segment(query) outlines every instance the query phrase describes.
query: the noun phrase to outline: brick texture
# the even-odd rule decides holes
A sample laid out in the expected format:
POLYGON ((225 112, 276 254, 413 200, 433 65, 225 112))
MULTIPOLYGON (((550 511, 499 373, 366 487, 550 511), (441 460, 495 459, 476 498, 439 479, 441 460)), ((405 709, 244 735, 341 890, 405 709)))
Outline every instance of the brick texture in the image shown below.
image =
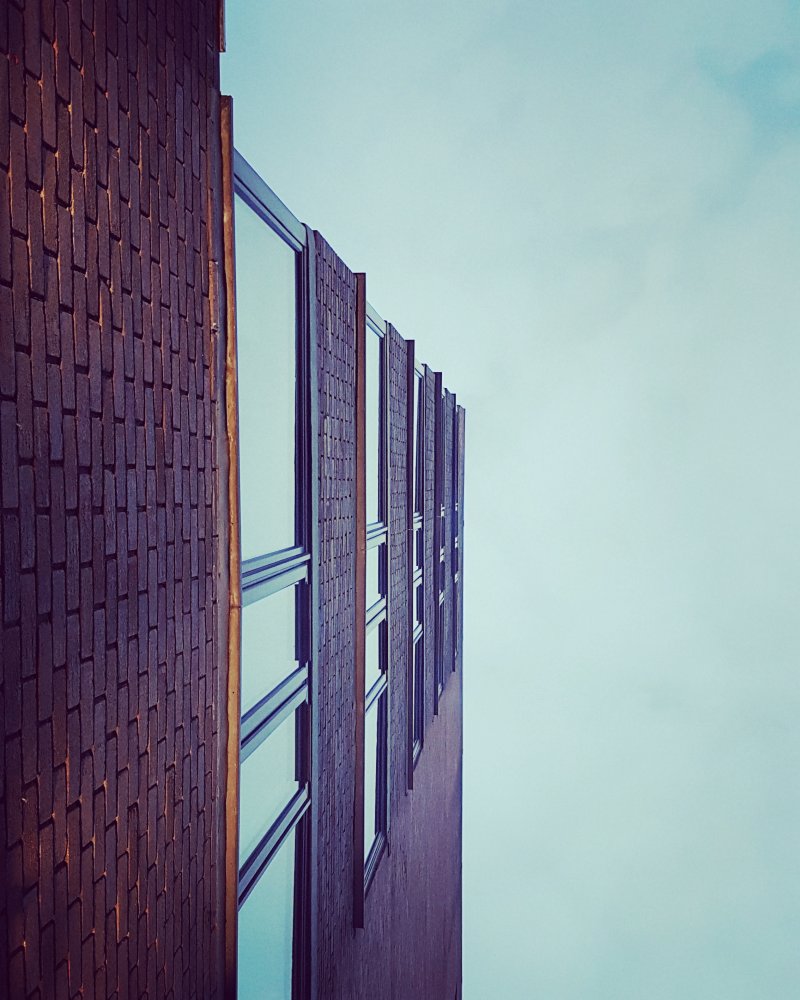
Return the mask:
POLYGON ((355 528, 355 336, 356 292, 355 277, 337 257, 319 234, 315 234, 319 447, 319 643, 316 662, 316 700, 318 708, 319 773, 317 814, 319 818, 319 855, 317 865, 319 912, 318 977, 320 997, 344 996, 339 955, 349 949, 353 931, 352 871, 353 867, 354 730, 355 528))
MULTIPOLYGON (((317 681, 320 781, 317 788, 319 909, 317 958, 320 1000, 452 1000, 461 990, 461 694, 460 673, 450 675, 437 717, 433 718, 433 628, 429 629, 426 652, 426 742, 416 769, 413 793, 406 790, 407 646, 411 605, 407 588, 407 561, 412 555, 406 526, 407 344, 396 330, 389 326, 390 478, 389 597, 390 808, 389 849, 380 862, 366 898, 364 929, 354 930, 351 874, 353 862, 353 806, 355 785, 353 635, 355 622, 352 610, 356 551, 354 533, 355 283, 352 275, 317 233, 316 240, 316 302, 319 379, 320 513, 320 641, 316 665, 317 681)), ((433 567, 434 376, 426 371, 427 415, 425 426, 425 566, 433 567)), ((428 620, 433 621, 433 572, 426 573, 428 620)))
POLYGON ((0 4, 0 602, 2 621, 0 841, 4 869, 0 891, 0 995, 16 998, 107 997, 212 997, 220 995, 221 902, 216 863, 224 855, 218 834, 224 777, 219 766, 221 668, 216 579, 218 554, 213 372, 216 356, 209 301, 210 166, 213 142, 218 144, 217 0, 121 0, 117 3, 17 0, 0 4))
POLYGON ((434 549, 435 519, 438 515, 435 503, 436 488, 435 484, 436 430, 435 413, 436 393, 434 372, 426 365, 424 369, 424 388, 425 394, 424 417, 424 473, 423 524, 424 557, 423 561, 424 617, 423 628, 425 684, 424 719, 426 732, 434 711, 435 689, 436 626, 438 605, 438 594, 436 580, 438 556, 434 549))

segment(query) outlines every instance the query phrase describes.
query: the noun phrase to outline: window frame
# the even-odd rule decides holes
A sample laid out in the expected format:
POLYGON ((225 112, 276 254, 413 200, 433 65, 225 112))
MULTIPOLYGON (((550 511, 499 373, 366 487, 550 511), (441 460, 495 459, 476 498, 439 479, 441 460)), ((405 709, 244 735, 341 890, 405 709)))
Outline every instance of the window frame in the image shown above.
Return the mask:
MULTIPOLYGON (((378 578, 382 578, 384 594, 370 608, 366 608, 364 624, 365 637, 376 628, 380 629, 379 655, 381 660, 380 676, 364 694, 364 719, 370 710, 378 713, 378 745, 376 755, 375 838, 367 851, 364 843, 364 896, 366 897, 388 843, 389 821, 389 775, 388 771, 389 749, 389 563, 390 559, 389 530, 390 505, 389 490, 389 327, 367 301, 365 320, 365 361, 366 357, 366 339, 371 335, 380 337, 380 384, 378 396, 379 401, 378 520, 365 524, 367 554, 373 548, 383 546, 383 559, 378 578)), ((367 781, 362 767, 362 781, 367 781)), ((370 418, 365 407, 365 419, 370 418)), ((370 376, 365 367, 365 376, 370 376)))
POLYGON ((415 341, 408 341, 407 346, 407 427, 412 428, 412 434, 407 435, 408 484, 407 495, 408 523, 408 549, 407 553, 409 618, 407 697, 407 788, 413 791, 414 771, 419 760, 424 742, 425 674, 424 639, 425 611, 424 509, 425 455, 425 369, 415 361, 415 341), (422 607, 418 609, 417 592, 422 587, 422 607), (421 553, 418 544, 418 535, 421 531, 422 542, 421 553))
POLYGON ((229 981, 238 982, 238 914, 275 857, 291 835, 295 837, 292 973, 292 1000, 308 1000, 311 980, 311 922, 312 864, 311 793, 314 768, 312 757, 311 681, 316 621, 312 554, 316 547, 314 466, 313 409, 316 386, 310 288, 311 248, 307 231, 232 144, 229 106, 224 105, 223 196, 225 203, 225 269, 228 276, 228 337, 225 387, 229 419, 228 442, 231 484, 229 490, 231 516, 229 569, 231 585, 229 640, 229 781, 226 816, 227 848, 226 861, 229 929, 226 935, 226 959, 229 981), (239 362, 235 297, 235 216, 238 199, 295 252, 295 396, 294 541, 287 547, 242 560, 241 544, 239 452, 239 398, 236 372, 239 362), (297 665, 264 696, 241 713, 241 633, 245 608, 286 588, 295 590, 295 648, 297 665), (239 770, 243 762, 292 714, 295 727, 295 772, 299 786, 246 857, 239 856, 239 770))
POLYGON ((439 715, 439 704, 444 692, 446 677, 444 666, 444 623, 443 618, 446 589, 444 579, 445 562, 444 459, 445 455, 444 420, 445 401, 442 372, 435 372, 435 474, 434 497, 434 558, 436 566, 434 573, 435 619, 434 706, 434 715, 439 715))

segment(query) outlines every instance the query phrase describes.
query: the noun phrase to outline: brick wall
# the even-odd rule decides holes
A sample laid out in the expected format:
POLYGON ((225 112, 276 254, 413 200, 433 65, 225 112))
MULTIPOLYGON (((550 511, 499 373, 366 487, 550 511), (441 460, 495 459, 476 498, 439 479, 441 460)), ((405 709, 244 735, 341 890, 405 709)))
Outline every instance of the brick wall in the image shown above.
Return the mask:
POLYGON ((424 497, 423 501, 424 553, 424 620, 423 627, 425 682, 424 722, 426 731, 433 715, 433 708, 435 701, 435 688, 436 627, 438 608, 438 595, 436 579, 436 568, 438 564, 438 554, 434 550, 435 519, 438 515, 435 503, 436 490, 435 481, 436 435, 435 409, 436 405, 435 373, 426 365, 424 369, 424 388, 425 394, 424 417, 424 497))
POLYGON ((445 566, 444 641, 444 683, 448 684, 453 666, 454 640, 454 596, 452 555, 453 521, 453 481, 455 396, 445 389, 442 412, 444 423, 444 456, 443 499, 445 511, 445 529, 443 541, 445 566))
POLYGON ((210 179, 219 139, 216 0, 101 1, 27 0, 0 4, 0 366, 2 686, 0 850, 4 865, 0 898, 0 995, 20 998, 139 996, 183 998, 220 995, 221 899, 215 862, 224 855, 220 837, 221 648, 215 583, 220 546, 214 425, 216 352, 209 295, 210 179))
POLYGON ((409 534, 408 529, 408 457, 407 448, 408 364, 407 343, 390 323, 388 327, 389 349, 389 458, 390 476, 389 489, 390 509, 389 532, 389 628, 390 710, 389 734, 390 750, 390 819, 397 813, 407 785, 407 740, 409 703, 408 676, 410 595, 408 589, 409 534))
POLYGON ((343 980, 349 970, 339 962, 339 955, 349 950, 353 932, 353 805, 355 780, 354 733, 355 526, 355 325, 356 293, 355 278, 319 234, 315 234, 316 272, 316 327, 319 392, 319 528, 320 550, 319 577, 319 645, 315 662, 319 774, 315 812, 319 819, 317 872, 319 906, 317 968, 320 997, 347 996, 343 980))
MULTIPOLYGON (((460 987, 461 767, 461 674, 451 675, 437 717, 433 718, 433 626, 427 629, 425 746, 415 772, 414 792, 406 791, 407 640, 411 607, 407 590, 408 539, 406 526, 407 344, 392 326, 388 332, 390 430, 390 536, 389 541, 390 605, 390 816, 389 849, 381 860, 366 898, 364 929, 354 930, 352 881, 355 766, 354 731, 353 597, 356 549, 354 533, 355 283, 352 274, 316 233, 316 329, 319 377, 320 531, 320 639, 316 665, 320 782, 317 788, 318 854, 317 970, 320 1000, 451 1000, 460 987)), ((425 425, 425 504, 426 566, 433 567, 434 409, 434 375, 426 371, 427 415, 425 425)), ((433 572, 426 575, 428 621, 433 623, 433 572)))

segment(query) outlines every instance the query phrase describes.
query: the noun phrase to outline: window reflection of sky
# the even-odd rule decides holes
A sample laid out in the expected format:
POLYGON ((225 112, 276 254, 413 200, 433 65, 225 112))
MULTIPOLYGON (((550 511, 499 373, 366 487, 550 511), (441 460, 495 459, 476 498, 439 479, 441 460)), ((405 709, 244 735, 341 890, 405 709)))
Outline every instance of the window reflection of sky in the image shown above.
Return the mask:
POLYGON ((236 299, 238 352, 239 440, 242 556, 243 560, 295 544, 294 515, 296 319, 296 253, 237 196, 236 203, 236 299))
POLYGON ((382 340, 368 325, 366 333, 366 517, 368 525, 381 519, 379 496, 379 484, 380 424, 381 356, 382 340))
POLYGON ((238 927, 238 1000, 288 1000, 291 996, 294 875, 295 861, 295 834, 290 834, 262 876, 240 912, 238 927))
POLYGON ((242 609, 241 697, 242 715, 246 712, 298 666, 295 656, 295 610, 296 586, 291 586, 242 609))
POLYGON ((240 770, 240 863, 246 859, 278 816, 298 787, 295 775, 295 717, 292 713, 242 764, 240 770))

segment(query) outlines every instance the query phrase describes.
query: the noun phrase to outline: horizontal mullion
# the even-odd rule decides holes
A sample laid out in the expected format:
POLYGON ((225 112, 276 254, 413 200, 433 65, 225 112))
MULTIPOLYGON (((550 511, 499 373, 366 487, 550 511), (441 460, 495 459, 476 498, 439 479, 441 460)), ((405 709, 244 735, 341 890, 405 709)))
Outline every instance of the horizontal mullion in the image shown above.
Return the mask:
POLYGON ((386 597, 382 597, 369 608, 366 614, 366 630, 370 631, 373 627, 386 618, 387 605, 387 601, 386 597))
POLYGON ((241 760, 243 761, 283 722, 286 717, 309 697, 308 686, 308 667, 302 666, 288 677, 266 697, 246 712, 242 719, 241 728, 241 760))
POLYGON ((420 640, 423 634, 423 627, 422 623, 418 623, 413 630, 412 639, 414 646, 420 640))
POLYGON ((415 509, 413 516, 413 525, 414 529, 420 529, 423 525, 423 515, 421 511, 415 509))
POLYGON ((241 867, 239 871, 238 905, 241 907, 262 873, 283 842, 304 815, 310 804, 310 793, 307 785, 296 793, 241 867))
POLYGON ((422 582, 423 576, 423 567, 419 567, 414 570, 413 582, 415 586, 422 582))
POLYGON ((386 836, 382 831, 377 834, 369 853, 365 867, 365 888, 369 887, 387 844, 386 836))
POLYGON ((243 563, 241 576, 242 604, 246 606, 295 583, 308 578, 310 554, 299 546, 250 559, 243 563))
POLYGON ((276 231, 297 252, 303 251, 306 243, 305 227, 301 223, 241 154, 238 150, 234 150, 234 189, 262 218, 264 222, 276 231))
POLYGON ((384 671, 373 684, 366 696, 365 701, 365 714, 378 699, 388 688, 388 679, 387 675, 384 671))
POLYGON ((385 322, 375 308, 367 301, 367 313, 366 318, 369 324, 382 336, 385 334, 386 326, 385 322))
POLYGON ((366 533, 366 544, 368 549, 380 544, 388 539, 388 525, 384 522, 375 522, 367 526, 366 533))

